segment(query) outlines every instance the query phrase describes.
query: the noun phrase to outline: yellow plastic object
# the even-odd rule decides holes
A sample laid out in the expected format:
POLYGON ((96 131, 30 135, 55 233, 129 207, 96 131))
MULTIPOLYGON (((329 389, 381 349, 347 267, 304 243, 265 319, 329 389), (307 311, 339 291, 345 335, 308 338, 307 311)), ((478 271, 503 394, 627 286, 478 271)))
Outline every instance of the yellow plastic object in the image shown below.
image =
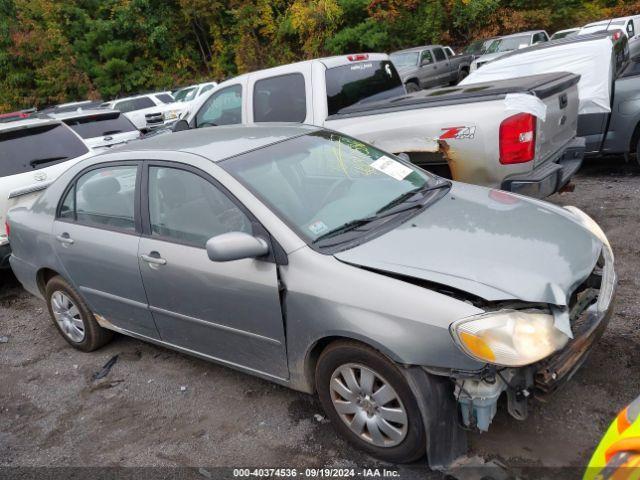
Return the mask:
POLYGON ((487 344, 483 339, 478 336, 465 332, 460 332, 460 339, 464 344, 468 350, 474 354, 479 358, 483 359, 490 362, 495 362, 495 355, 491 348, 487 344))
POLYGON ((583 476, 583 480, 640 480, 640 396, 619 413, 608 429, 595 451, 583 476))

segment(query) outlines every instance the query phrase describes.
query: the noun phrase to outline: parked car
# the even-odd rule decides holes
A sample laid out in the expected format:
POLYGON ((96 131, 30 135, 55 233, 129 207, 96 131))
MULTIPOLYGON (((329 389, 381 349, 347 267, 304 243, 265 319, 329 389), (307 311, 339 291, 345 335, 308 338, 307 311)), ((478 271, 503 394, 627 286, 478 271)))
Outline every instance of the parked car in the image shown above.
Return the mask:
POLYGON ((441 45, 429 45, 422 47, 417 47, 394 52, 390 54, 390 58, 397 70, 408 92, 415 92, 422 89, 445 85, 455 85, 469 74, 469 67, 473 57, 469 55, 450 56, 441 45))
POLYGON ((496 81, 480 86, 448 88, 405 95, 403 84, 388 56, 383 54, 356 54, 306 61, 241 75, 222 83, 210 94, 197 99, 189 115, 176 124, 176 129, 209 127, 219 125, 277 122, 305 123, 334 129, 397 154, 406 153, 415 164, 440 171, 456 180, 504 189, 543 198, 562 188, 580 166, 584 148, 583 141, 575 137, 578 101, 577 76, 569 74, 555 74, 508 81, 496 81), (547 122, 507 102, 513 95, 528 102, 544 103, 547 122))
POLYGON ((471 42, 468 46, 464 48, 463 53, 471 55, 475 58, 474 59, 484 54, 486 50, 497 37, 493 37, 486 39, 477 39, 471 42))
POLYGON ((75 132, 82 137, 86 144, 93 149, 110 147, 140 138, 141 133, 129 119, 120 111, 103 108, 96 110, 80 110, 72 112, 54 114, 50 114, 49 117, 59 119, 69 126, 75 132))
POLYGON ((585 139, 585 154, 602 156, 610 154, 630 156, 640 150, 640 103, 637 93, 640 89, 640 56, 629 59, 628 39, 623 35, 615 37, 611 30, 596 34, 576 36, 531 47, 504 56, 470 75, 463 83, 470 86, 477 82, 486 82, 496 78, 506 78, 562 71, 568 71, 580 76, 579 88, 581 104, 578 113, 577 135, 585 139))
MULTIPOLYGON (((37 197, 55 178, 72 165, 90 154, 90 150, 76 133, 59 120, 34 118, 14 121, 10 123, 0 123, 0 224, 5 223, 7 210, 14 205, 30 205, 37 197)), ((8 262, 11 251, 7 234, 3 233, 0 236, 0 269, 8 268, 8 262)))
POLYGON ((79 101, 60 104, 50 106, 38 109, 37 114, 58 114, 77 111, 80 110, 86 110, 99 108, 103 104, 103 100, 85 100, 83 101, 79 101))
POLYGON ((102 107, 118 110, 126 115, 131 121, 140 131, 145 132, 173 123, 185 115, 186 111, 184 106, 176 102, 165 103, 162 99, 153 94, 146 94, 137 96, 113 100, 101 104, 102 107))
POLYGON ((185 87, 175 91, 173 95, 176 101, 183 102, 189 102, 197 98, 201 95, 211 90, 217 86, 217 82, 207 82, 185 87))
POLYGON ((27 110, 23 110, 11 112, 4 113, 0 114, 0 123, 5 123, 23 119, 28 118, 36 109, 29 109, 27 110))
POLYGON ((577 27, 578 28, 572 28, 560 30, 551 35, 550 40, 556 40, 564 38, 571 37, 577 35, 581 28, 577 27))
POLYGON ((457 55, 456 54, 454 50, 449 46, 443 46, 443 48, 448 57, 452 57, 457 55))
POLYGON ((502 56, 509 52, 531 46, 536 44, 545 42, 549 40, 548 34, 543 30, 536 30, 532 31, 524 32, 504 36, 494 39, 490 45, 486 48, 485 52, 471 63, 470 70, 473 71, 479 68, 483 65, 502 56))
POLYGON ((590 217, 574 207, 563 208, 503 192, 450 181, 432 175, 391 154, 340 133, 302 125, 265 125, 186 131, 143 140, 87 160, 69 169, 29 208, 12 209, 8 222, 13 250, 11 266, 26 290, 45 300, 54 323, 66 341, 78 350, 93 351, 106 343, 115 331, 220 363, 306 393, 316 393, 333 426, 356 446, 385 461, 410 462, 426 454, 431 467, 444 466, 466 450, 460 420, 469 428, 487 430, 503 392, 512 415, 524 420, 530 396, 545 396, 571 377, 607 327, 616 283, 612 251, 604 233, 590 217))
POLYGON ((634 16, 630 16, 604 20, 599 21, 588 24, 581 28, 577 35, 586 35, 594 33, 599 33, 605 31, 614 31, 618 30, 628 38, 630 51, 632 56, 640 55, 640 15, 634 16))

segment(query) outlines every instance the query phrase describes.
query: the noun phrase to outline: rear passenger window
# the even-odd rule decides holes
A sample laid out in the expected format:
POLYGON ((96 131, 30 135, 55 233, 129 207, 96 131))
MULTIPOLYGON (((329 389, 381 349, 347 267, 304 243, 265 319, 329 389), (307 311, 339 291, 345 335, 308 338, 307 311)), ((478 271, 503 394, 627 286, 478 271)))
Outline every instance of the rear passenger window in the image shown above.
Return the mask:
POLYGON ((230 232, 237 231, 252 233, 252 222, 239 207, 227 197, 227 195, 211 183, 195 173, 175 168, 153 167, 149 167, 149 210, 152 235, 156 235, 204 248, 206 243, 211 237, 230 232))
POLYGON ((74 218, 80 223, 102 227, 135 231, 134 213, 137 166, 119 166, 94 169, 79 177, 62 202, 59 214, 59 218, 74 218))
POLYGON ((306 98, 304 78, 302 74, 289 74, 257 81, 254 88, 253 106, 254 110, 254 122, 288 122, 303 123, 306 117, 306 98))
POLYGON ((441 48, 434 48, 433 51, 436 61, 437 62, 446 60, 446 56, 444 52, 441 48))

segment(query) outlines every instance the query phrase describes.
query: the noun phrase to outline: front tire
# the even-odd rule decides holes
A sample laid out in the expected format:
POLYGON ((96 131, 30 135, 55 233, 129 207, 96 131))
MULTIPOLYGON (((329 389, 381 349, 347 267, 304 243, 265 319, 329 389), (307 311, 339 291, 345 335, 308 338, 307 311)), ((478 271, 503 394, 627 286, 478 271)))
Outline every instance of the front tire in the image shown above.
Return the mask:
POLYGON ((411 81, 406 83, 406 89, 407 93, 412 93, 420 91, 420 87, 419 86, 416 82, 411 81))
POLYGON ((45 290, 45 297, 50 315, 54 324, 62 336, 70 345, 79 350, 89 352, 97 349, 110 341, 113 335, 111 331, 100 327, 85 302, 71 285, 60 276, 55 276, 48 281, 45 290))
POLYGON ((316 387, 320 401, 327 416, 341 435, 358 448, 379 459, 395 463, 410 463, 425 455, 426 449, 426 434, 418 404, 404 377, 395 364, 376 351, 362 344, 344 341, 332 344, 323 351, 316 366, 316 387))

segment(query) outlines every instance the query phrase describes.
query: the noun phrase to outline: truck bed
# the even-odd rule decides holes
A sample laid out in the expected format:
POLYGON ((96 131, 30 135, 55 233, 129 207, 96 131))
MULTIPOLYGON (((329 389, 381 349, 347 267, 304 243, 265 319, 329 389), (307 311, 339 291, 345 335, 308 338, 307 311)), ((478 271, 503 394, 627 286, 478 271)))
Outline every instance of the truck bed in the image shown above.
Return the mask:
POLYGON ((486 101, 499 99, 513 93, 528 93, 543 99, 566 89, 578 83, 580 76, 566 72, 557 72, 475 84, 470 85, 431 89, 384 100, 353 105, 340 111, 339 113, 329 116, 328 120, 385 113, 425 107, 426 108, 486 101))

